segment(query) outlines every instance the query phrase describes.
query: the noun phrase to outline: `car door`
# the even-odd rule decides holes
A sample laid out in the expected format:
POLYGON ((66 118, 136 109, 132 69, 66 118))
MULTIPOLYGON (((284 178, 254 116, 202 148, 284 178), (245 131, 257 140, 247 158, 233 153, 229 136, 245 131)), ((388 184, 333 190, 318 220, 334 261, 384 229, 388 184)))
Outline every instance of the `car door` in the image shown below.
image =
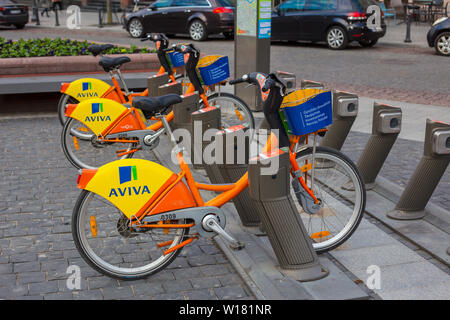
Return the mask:
POLYGON ((302 32, 305 40, 310 40, 317 41, 322 40, 327 28, 329 20, 336 9, 337 5, 336 0, 307 0, 307 1, 300 23, 302 27, 302 32))
POLYGON ((301 26, 298 18, 302 13, 306 3, 306 0, 288 0, 277 6, 273 12, 272 17, 272 39, 277 40, 301 40, 301 26))
POLYGON ((143 20, 144 24, 144 30, 149 33, 164 32, 170 32, 167 30, 171 28, 171 24, 167 17, 171 9, 171 5, 174 0, 159 0, 146 8, 147 12, 144 16, 143 20))
POLYGON ((187 20, 194 10, 194 0, 173 0, 173 5, 172 3, 173 8, 169 14, 169 18, 172 22, 173 27, 176 33, 186 33, 187 20))

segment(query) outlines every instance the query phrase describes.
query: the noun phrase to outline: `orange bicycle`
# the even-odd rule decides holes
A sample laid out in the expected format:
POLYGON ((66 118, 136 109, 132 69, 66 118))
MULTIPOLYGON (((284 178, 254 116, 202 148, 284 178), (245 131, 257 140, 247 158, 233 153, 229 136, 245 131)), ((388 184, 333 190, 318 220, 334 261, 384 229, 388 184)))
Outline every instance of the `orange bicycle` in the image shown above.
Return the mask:
MULTIPOLYGON (((138 159, 117 160, 94 170, 84 169, 78 177, 78 187, 83 190, 77 200, 72 217, 72 231, 75 244, 81 255, 91 267, 108 276, 124 280, 134 280, 148 276, 163 269, 171 263, 185 246, 202 236, 209 237, 219 234, 235 249, 242 248, 242 244, 225 230, 226 216, 220 208, 248 186, 248 172, 234 183, 215 185, 196 182, 183 156, 183 152, 178 147, 176 154, 181 171, 177 174, 154 162, 138 159), (221 193, 206 202, 202 197, 199 190, 215 191, 221 193)), ((287 136, 278 112, 286 91, 286 85, 273 74, 251 73, 229 83, 246 82, 260 86, 263 96, 265 117, 272 129, 280 130, 278 140, 272 132, 265 148, 268 154, 289 152, 291 165, 291 194, 298 207, 300 215, 317 252, 328 251, 342 244, 356 229, 362 217, 366 199, 364 183, 354 163, 341 153, 333 149, 299 144, 300 136, 287 136)), ((163 115, 169 107, 171 102, 159 104, 157 117, 161 120, 173 146, 177 149, 177 143, 168 123, 163 115)), ((310 133, 315 137, 323 129, 310 133)), ((149 107, 154 105, 149 101, 149 107)))
MULTIPOLYGON (((140 96, 133 96, 132 105, 136 108, 127 108, 115 99, 103 98, 94 98, 85 100, 78 104, 68 104, 65 108, 65 118, 69 118, 64 125, 61 136, 61 143, 64 154, 71 164, 78 168, 96 168, 111 161, 132 157, 139 150, 150 150, 157 146, 160 134, 162 134, 164 129, 161 120, 153 117, 155 108, 146 108, 140 101, 147 98, 140 96), (152 120, 156 120, 152 123, 148 123, 152 120)), ((184 67, 191 82, 184 96, 198 92, 201 99, 200 108, 211 106, 220 107, 222 128, 226 128, 237 125, 241 125, 248 129, 254 129, 255 124, 252 113, 246 104, 241 99, 229 93, 214 92, 207 95, 208 91, 214 90, 212 85, 204 85, 196 70, 200 57, 200 52, 192 45, 174 45, 169 50, 181 53, 188 58, 184 67)), ((167 121, 171 121, 174 116, 172 111, 165 116, 167 121)), ((158 105, 159 98, 155 98, 153 104, 158 105)))

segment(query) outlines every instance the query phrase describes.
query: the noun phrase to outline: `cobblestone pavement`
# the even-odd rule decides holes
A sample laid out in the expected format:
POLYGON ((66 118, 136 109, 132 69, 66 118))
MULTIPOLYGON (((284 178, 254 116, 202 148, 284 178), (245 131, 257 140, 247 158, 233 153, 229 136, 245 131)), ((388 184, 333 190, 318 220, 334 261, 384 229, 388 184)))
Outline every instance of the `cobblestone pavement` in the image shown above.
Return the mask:
POLYGON ((128 282, 119 281, 103 276, 91 268, 83 261, 75 247, 71 232, 71 215, 76 199, 80 192, 76 187, 76 170, 68 164, 63 154, 59 143, 61 128, 56 117, 34 117, 16 119, 0 120, 1 154, 0 165, 0 299, 192 299, 253 299, 252 295, 220 250, 209 240, 201 239, 186 247, 173 263, 164 270, 144 280, 128 282), (66 271, 69 265, 78 265, 81 269, 81 289, 72 291, 68 289, 66 283, 69 275, 66 271))
MULTIPOLYGON (((402 187, 406 186, 423 154, 423 143, 415 141, 398 138, 392 148, 379 174, 385 178, 402 187)), ((365 146, 371 134, 351 131, 348 136, 341 150, 356 163, 365 147, 365 146)), ((432 196, 430 202, 440 206, 446 210, 450 210, 450 166, 441 179, 432 196)))
MULTIPOLYGON (((297 79, 307 79, 323 82, 334 89, 350 91, 356 93, 361 96, 423 104, 443 106, 450 106, 450 74, 445 66, 448 62, 446 57, 437 56, 432 48, 414 46, 406 48, 400 40, 404 33, 404 26, 390 27, 395 37, 391 37, 389 42, 383 43, 383 38, 374 48, 363 48, 355 44, 345 50, 339 51, 329 50, 324 44, 292 43, 273 42, 271 49, 271 70, 285 70, 296 74, 297 79), (395 44, 395 39, 399 40, 399 45, 395 44)), ((103 29, 92 29, 70 30, 47 28, 29 28, 25 30, 3 29, 2 37, 16 39, 21 37, 25 38, 46 37, 69 37, 73 39, 84 39, 128 45, 134 44, 138 46, 149 45, 131 37, 123 30, 117 27, 113 30, 103 29)), ((205 53, 211 53, 228 55, 232 66, 234 59, 234 42, 215 37, 207 41, 194 43, 205 53)), ((415 36, 425 39, 427 27, 422 27, 417 29, 415 36)), ((191 41, 188 37, 179 37, 170 39, 171 43, 191 41)))

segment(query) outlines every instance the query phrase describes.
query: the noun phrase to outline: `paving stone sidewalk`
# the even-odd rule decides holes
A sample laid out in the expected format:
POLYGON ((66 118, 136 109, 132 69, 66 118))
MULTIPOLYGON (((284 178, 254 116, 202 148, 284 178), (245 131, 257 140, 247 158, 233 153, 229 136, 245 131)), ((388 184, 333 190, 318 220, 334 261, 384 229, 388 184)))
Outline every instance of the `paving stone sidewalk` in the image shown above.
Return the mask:
MULTIPOLYGON (((60 138, 61 126, 55 116, 0 120, 0 135, 1 139, 0 158, 0 299, 183 299, 255 299, 225 257, 211 240, 201 239, 186 247, 179 256, 167 269, 144 280, 125 282, 111 279, 100 274, 89 267, 79 255, 72 240, 71 225, 72 210, 80 190, 76 188, 76 179, 77 171, 66 161, 60 146, 60 138), (66 285, 69 274, 65 272, 70 265, 78 265, 81 269, 81 290, 70 291, 66 285)), ((147 159, 155 160, 151 154, 147 154, 147 159)))

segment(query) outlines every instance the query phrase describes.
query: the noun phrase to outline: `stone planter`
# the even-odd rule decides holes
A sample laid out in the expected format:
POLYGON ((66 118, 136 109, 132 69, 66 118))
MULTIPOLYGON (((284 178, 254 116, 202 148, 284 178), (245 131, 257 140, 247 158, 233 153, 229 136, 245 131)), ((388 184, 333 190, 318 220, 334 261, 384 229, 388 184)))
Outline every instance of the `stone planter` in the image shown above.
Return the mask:
MULTIPOLYGON (((50 57, 15 58, 6 58, 0 59, 0 75, 14 76, 13 75, 21 76, 29 74, 42 74, 42 75, 79 73, 86 72, 104 72, 103 68, 98 65, 99 59, 100 58, 96 57, 90 56, 72 56, 50 57)), ((131 62, 126 63, 121 67, 121 71, 154 72, 159 69, 160 64, 155 53, 146 53, 144 54, 123 54, 130 58, 131 62)), ((107 55, 113 57, 122 55, 107 55)))

